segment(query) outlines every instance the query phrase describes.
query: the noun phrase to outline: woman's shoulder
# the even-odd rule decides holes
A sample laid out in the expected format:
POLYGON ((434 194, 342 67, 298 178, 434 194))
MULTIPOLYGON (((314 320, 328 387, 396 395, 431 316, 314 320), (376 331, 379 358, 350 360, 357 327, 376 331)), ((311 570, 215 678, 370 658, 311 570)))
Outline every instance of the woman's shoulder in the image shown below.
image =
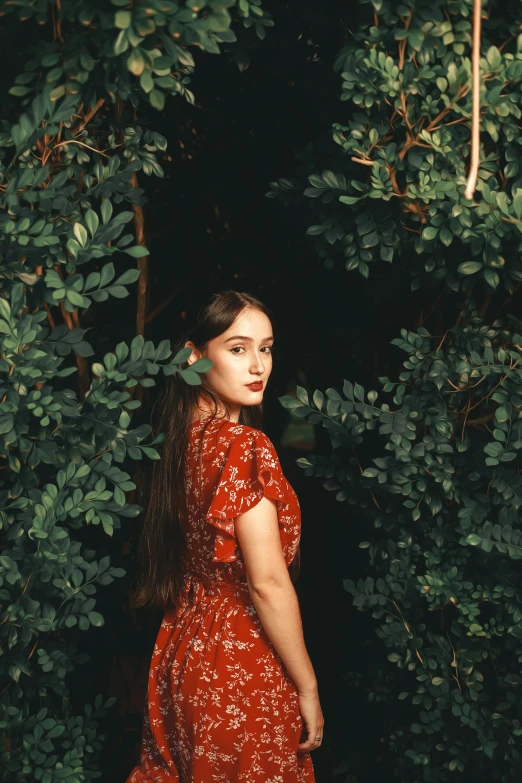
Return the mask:
POLYGON ((231 471, 237 472, 237 476, 244 477, 246 471, 255 474, 261 474, 266 471, 270 472, 281 482, 282 470, 277 452, 272 442, 267 434, 261 430, 247 425, 227 421, 223 426, 216 444, 217 448, 216 455, 222 466, 231 471))
POLYGON ((246 455, 250 455, 251 460, 255 454, 262 454, 276 459, 277 453, 271 440, 262 430, 243 424, 224 419, 213 419, 206 427, 200 426, 192 428, 191 437, 192 451, 196 446, 203 429, 202 457, 207 461, 217 459, 217 464, 224 459, 240 455, 242 461, 246 459, 246 455))
POLYGON ((254 445, 269 446, 273 448, 273 445, 269 437, 263 431, 245 424, 226 421, 227 433, 231 443, 238 441, 254 445))

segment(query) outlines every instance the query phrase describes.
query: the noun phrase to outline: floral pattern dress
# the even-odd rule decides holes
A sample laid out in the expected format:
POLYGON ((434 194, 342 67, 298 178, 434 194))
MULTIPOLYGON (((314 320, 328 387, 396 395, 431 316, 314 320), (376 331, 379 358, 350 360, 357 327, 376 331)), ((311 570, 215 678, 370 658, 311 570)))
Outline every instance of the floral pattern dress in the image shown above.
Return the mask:
POLYGON ((276 500, 281 544, 287 568, 296 554, 301 534, 301 518, 298 497, 284 476, 274 446, 264 432, 223 419, 205 419, 191 424, 185 474, 188 516, 183 525, 188 547, 190 567, 184 575, 182 595, 175 609, 166 611, 155 643, 149 672, 148 695, 143 724, 140 764, 133 769, 125 783, 316 783, 311 754, 298 751, 298 744, 307 738, 299 708, 297 689, 259 619, 248 590, 245 567, 235 534, 234 519, 266 496, 276 500))

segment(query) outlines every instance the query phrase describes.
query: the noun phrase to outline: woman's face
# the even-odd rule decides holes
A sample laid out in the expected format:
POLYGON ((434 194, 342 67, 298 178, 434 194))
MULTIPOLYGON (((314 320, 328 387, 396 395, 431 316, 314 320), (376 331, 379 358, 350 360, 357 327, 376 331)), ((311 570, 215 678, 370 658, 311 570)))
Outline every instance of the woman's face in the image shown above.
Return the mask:
POLYGON ((209 358, 215 365, 205 373, 205 378, 211 389, 219 398, 227 403, 232 417, 237 421, 242 405, 251 406, 262 402, 267 382, 272 370, 272 351, 273 337, 270 319, 263 312, 246 306, 241 312, 228 330, 209 342, 206 352, 198 352, 191 341, 187 341, 184 347, 192 347, 193 351, 187 363, 191 364, 201 357, 209 358), (258 390, 249 387, 254 381, 262 384, 258 390))

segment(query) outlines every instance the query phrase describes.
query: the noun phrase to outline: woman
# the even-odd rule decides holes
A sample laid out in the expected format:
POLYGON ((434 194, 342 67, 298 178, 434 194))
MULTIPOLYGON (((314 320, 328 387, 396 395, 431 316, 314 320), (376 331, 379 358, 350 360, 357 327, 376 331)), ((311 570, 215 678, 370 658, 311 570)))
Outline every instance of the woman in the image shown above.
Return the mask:
POLYGON ((304 644, 298 600, 293 586, 299 566, 300 508, 296 495, 283 474, 274 446, 261 429, 264 390, 272 369, 272 327, 268 308, 254 296, 231 290, 216 294, 200 315, 197 325, 179 346, 193 349, 187 365, 209 358, 214 364, 202 377, 202 385, 189 385, 176 374, 168 378, 160 403, 159 431, 166 433, 161 461, 155 462, 139 552, 140 580, 133 597, 137 607, 150 603, 165 611, 151 660, 140 760, 126 783, 316 783, 310 752, 320 745, 324 725, 315 674, 304 644))

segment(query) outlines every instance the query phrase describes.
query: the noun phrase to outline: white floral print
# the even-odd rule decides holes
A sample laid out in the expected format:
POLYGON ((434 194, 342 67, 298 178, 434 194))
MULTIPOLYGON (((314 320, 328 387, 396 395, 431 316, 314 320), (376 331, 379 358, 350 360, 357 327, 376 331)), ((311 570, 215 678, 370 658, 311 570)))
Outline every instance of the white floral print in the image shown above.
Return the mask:
POLYGON ((297 496, 284 476, 273 443, 260 430, 220 419, 193 423, 190 431, 185 474, 188 514, 183 523, 190 557, 181 597, 176 608, 166 612, 155 643, 150 666, 147 703, 144 714, 140 763, 130 772, 127 783, 316 783, 310 753, 298 753, 297 746, 303 739, 297 689, 260 622, 248 590, 245 567, 235 534, 234 519, 257 503, 265 495, 276 501, 282 550, 288 567, 296 554, 301 534, 301 515, 297 496), (197 458, 202 437, 202 461, 197 458))

